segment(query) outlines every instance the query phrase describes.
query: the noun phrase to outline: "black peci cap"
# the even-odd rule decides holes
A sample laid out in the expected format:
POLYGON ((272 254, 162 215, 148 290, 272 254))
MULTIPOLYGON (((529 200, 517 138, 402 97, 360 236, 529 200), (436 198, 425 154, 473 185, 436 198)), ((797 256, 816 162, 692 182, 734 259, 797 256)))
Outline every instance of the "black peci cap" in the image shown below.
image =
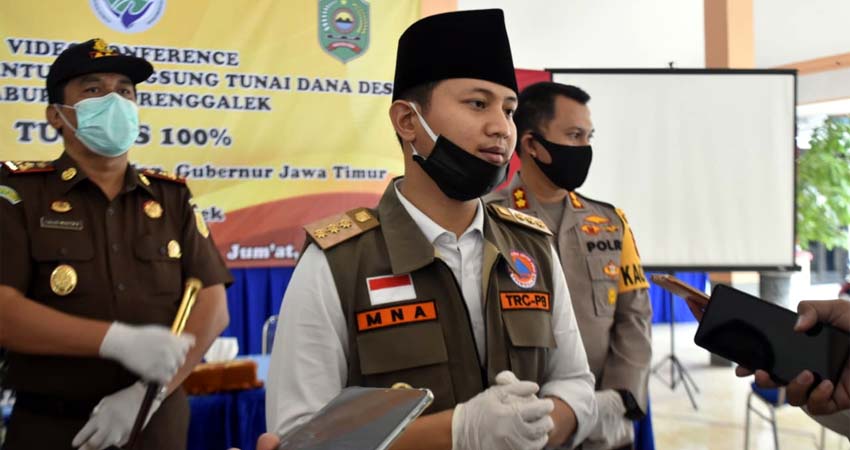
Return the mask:
POLYGON ((120 53, 116 50, 111 48, 102 39, 93 39, 83 43, 73 44, 67 47, 56 59, 51 66, 46 81, 46 86, 50 103, 57 103, 61 97, 58 87, 64 82, 79 76, 91 73, 119 73, 128 76, 135 85, 144 81, 153 73, 153 67, 146 59, 120 53))
POLYGON ((487 9, 445 13, 427 17, 412 24, 400 37, 398 45, 393 94, 393 101, 409 89, 425 83, 454 78, 473 78, 494 82, 518 92, 510 46, 502 11, 498 9, 487 9))

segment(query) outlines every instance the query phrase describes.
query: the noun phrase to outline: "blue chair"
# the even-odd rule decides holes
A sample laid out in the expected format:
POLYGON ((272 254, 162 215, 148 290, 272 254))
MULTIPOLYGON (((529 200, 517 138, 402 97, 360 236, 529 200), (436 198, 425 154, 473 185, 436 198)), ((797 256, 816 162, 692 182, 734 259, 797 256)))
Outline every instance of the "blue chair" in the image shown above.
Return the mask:
POLYGON ((266 320, 262 328, 262 338, 261 347, 262 345, 261 354, 270 354, 274 343, 278 319, 278 315, 271 315, 266 320))
MULTIPOLYGON (((775 450, 779 450, 778 431, 775 410, 783 405, 788 404, 786 399, 784 387, 776 388, 762 388, 758 386, 753 382, 751 386, 752 389, 747 398, 747 406, 745 432, 745 450, 749 450, 750 418, 750 412, 754 413, 763 419, 771 423, 774 441, 774 446, 775 450), (763 413, 754 407, 752 402, 754 398, 759 400, 767 406, 768 414, 763 413)), ((820 442, 818 446, 820 450, 824 450, 825 438, 825 428, 821 426, 821 431, 820 442)))

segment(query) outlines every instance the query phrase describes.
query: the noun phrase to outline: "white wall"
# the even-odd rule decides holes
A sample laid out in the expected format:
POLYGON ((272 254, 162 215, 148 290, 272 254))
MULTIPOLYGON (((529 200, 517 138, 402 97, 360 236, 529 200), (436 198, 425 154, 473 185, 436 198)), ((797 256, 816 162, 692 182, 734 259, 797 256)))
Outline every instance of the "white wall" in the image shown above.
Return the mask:
POLYGON ((505 10, 506 22, 516 67, 532 69, 555 68, 666 68, 671 60, 679 68, 705 68, 703 6, 703 0, 458 0, 459 10, 494 8, 505 10))
POLYGON ((850 17, 850 1, 844 0, 753 0, 755 55, 756 67, 763 68, 850 52, 850 33, 847 28, 850 17))

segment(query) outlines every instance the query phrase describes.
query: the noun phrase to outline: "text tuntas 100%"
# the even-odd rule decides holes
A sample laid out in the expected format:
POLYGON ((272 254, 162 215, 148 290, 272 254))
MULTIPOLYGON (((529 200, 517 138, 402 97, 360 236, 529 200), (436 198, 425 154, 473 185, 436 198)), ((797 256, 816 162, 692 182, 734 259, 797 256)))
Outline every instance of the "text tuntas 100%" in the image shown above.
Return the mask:
POLYGON ((172 146, 170 145, 185 146, 198 146, 229 147, 233 144, 233 139, 230 135, 227 128, 169 128, 161 128, 161 145, 172 146))

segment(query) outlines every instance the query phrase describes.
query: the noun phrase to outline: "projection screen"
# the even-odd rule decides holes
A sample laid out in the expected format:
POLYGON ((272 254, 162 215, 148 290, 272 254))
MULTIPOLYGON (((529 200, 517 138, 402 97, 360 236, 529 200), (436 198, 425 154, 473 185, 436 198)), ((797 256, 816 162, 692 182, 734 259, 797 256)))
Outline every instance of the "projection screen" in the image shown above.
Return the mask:
POLYGON ((635 70, 551 69, 554 81, 579 86, 592 95, 589 104, 595 129, 593 161, 588 179, 578 192, 589 197, 608 202, 624 210, 634 232, 642 260, 648 270, 786 270, 794 268, 795 204, 795 139, 796 71, 788 70, 635 70))

